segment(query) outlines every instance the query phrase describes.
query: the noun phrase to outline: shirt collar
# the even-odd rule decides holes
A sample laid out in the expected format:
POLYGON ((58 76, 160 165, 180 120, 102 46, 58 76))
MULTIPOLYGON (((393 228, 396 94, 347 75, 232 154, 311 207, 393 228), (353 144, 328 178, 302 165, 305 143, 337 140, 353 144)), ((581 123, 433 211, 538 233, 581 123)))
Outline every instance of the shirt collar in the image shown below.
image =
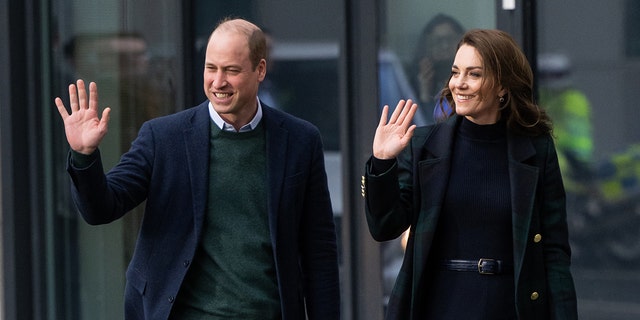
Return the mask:
POLYGON ((226 131, 239 132, 243 132, 250 131, 256 128, 260 122, 262 118, 263 113, 262 112, 262 107, 260 102, 258 98, 256 98, 258 106, 256 114, 252 120, 247 124, 240 128, 240 130, 236 130, 232 125, 224 121, 216 111, 215 111, 211 102, 208 103, 209 113, 211 118, 216 125, 222 130, 226 131))

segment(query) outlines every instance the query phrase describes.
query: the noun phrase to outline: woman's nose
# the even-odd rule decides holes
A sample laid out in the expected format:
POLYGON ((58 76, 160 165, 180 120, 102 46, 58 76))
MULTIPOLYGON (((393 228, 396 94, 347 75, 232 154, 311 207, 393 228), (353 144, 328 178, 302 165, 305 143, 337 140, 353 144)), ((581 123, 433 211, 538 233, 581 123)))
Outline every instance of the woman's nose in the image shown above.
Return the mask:
POLYGON ((463 88, 466 84, 466 78, 463 76, 460 76, 456 77, 452 77, 451 81, 452 81, 454 86, 457 88, 463 88))

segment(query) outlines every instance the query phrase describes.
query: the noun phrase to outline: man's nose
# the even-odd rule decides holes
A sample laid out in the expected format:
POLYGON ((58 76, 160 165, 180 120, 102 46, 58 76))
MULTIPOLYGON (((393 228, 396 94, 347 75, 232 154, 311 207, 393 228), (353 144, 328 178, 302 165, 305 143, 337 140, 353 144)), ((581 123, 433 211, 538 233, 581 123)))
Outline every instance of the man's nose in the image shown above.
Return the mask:
POLYGON ((213 86, 217 88, 220 88, 225 86, 227 82, 226 81, 226 77, 224 73, 225 72, 218 71, 214 74, 213 79, 213 86))

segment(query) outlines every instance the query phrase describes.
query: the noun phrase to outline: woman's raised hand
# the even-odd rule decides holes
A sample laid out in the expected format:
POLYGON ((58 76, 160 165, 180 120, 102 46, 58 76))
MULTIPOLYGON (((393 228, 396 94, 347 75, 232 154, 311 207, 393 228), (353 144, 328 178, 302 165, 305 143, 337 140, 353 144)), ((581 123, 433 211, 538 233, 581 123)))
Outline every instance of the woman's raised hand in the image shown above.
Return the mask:
POLYGON ((417 125, 411 123, 418 107, 410 98, 408 101, 400 100, 397 105, 389 120, 387 121, 389 110, 388 104, 384 106, 379 124, 376 130, 373 143, 373 156, 379 159, 393 159, 407 146, 417 125))
POLYGON ((55 103, 62 118, 64 123, 66 136, 71 149, 77 152, 88 155, 94 152, 107 132, 110 112, 110 108, 105 108, 102 113, 102 117, 98 119, 98 97, 97 86, 93 81, 89 85, 89 96, 87 96, 85 85, 83 80, 77 80, 77 85, 71 84, 69 88, 70 105, 71 113, 68 113, 61 98, 56 97, 55 103))

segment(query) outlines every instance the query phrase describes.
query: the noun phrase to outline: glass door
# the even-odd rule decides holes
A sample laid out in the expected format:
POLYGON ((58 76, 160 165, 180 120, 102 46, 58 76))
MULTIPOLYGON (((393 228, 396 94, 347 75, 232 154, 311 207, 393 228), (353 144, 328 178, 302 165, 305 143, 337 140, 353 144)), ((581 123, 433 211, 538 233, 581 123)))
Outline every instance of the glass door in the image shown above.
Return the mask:
POLYGON ((637 319, 640 314, 640 293, 637 289, 640 284, 640 196, 640 131, 637 124, 640 120, 634 93, 640 90, 636 75, 640 70, 640 25, 636 16, 640 13, 640 2, 631 0, 599 1, 568 0, 564 1, 537 1, 537 17, 539 103, 551 114, 554 121, 556 141, 568 199, 568 216, 573 257, 572 269, 577 290, 580 319, 637 319))
MULTIPOLYGON (((141 2, 122 0, 100 1, 84 1, 67 0, 51 2, 49 25, 51 66, 50 92, 68 101, 68 85, 78 79, 97 82, 100 94, 100 109, 110 105, 112 109, 108 133, 100 146, 105 170, 111 168, 128 149, 142 123, 149 119, 173 112, 182 107, 183 99, 180 85, 183 81, 181 34, 181 6, 179 2, 165 0, 154 2, 153 6, 141 2)), ((65 138, 63 125, 56 111, 52 111, 51 136, 52 149, 51 158, 44 161, 53 177, 52 187, 46 191, 51 200, 46 217, 46 258, 47 313, 51 319, 123 319, 123 299, 126 268, 132 255, 142 215, 142 208, 137 208, 122 219, 105 226, 90 226, 81 219, 70 198, 68 173, 64 170, 69 148, 65 138)), ((45 101, 50 102, 53 107, 53 97, 46 97, 45 101)))

